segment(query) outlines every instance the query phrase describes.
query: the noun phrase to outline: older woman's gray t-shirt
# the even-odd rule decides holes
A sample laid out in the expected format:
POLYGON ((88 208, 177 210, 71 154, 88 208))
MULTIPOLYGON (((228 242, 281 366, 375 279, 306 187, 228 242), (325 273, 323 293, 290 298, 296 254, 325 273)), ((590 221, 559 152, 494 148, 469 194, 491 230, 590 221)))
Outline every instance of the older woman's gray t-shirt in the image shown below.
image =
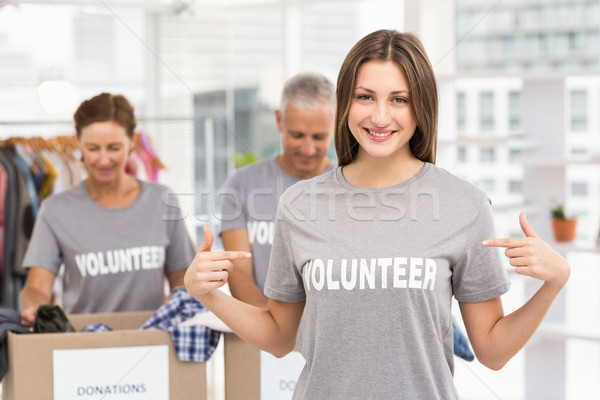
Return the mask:
POLYGON ((453 295, 460 302, 479 302, 498 297, 509 289, 509 281, 497 249, 482 246, 481 241, 494 237, 493 219, 488 198, 480 189, 431 164, 426 164, 416 176, 396 186, 379 189, 366 189, 353 186, 344 179, 341 168, 312 179, 295 184, 282 195, 279 206, 265 294, 272 299, 289 302, 306 301, 297 336, 297 347, 306 360, 306 365, 297 383, 294 399, 457 399, 457 394, 453 384, 453 337, 451 317, 451 300, 453 295))
POLYGON ((87 313, 150 310, 155 310, 163 304, 165 275, 187 268, 193 259, 195 252, 185 226, 177 200, 164 185, 140 181, 141 190, 137 199, 131 205, 117 209, 105 208, 91 198, 83 182, 70 189, 47 198, 42 204, 23 263, 26 268, 41 267, 58 274, 61 263, 65 265, 62 297, 63 307, 67 313, 87 313))

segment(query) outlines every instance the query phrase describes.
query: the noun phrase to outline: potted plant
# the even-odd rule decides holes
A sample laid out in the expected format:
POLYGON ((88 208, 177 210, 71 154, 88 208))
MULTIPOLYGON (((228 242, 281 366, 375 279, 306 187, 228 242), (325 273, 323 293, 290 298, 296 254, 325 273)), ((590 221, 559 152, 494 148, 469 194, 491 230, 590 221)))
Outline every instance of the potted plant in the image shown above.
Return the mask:
POLYGON ((567 218, 565 214, 563 204, 559 204, 550 211, 552 218, 552 223, 555 240, 558 242, 569 242, 575 239, 576 230, 576 226, 577 220, 574 218, 567 218))

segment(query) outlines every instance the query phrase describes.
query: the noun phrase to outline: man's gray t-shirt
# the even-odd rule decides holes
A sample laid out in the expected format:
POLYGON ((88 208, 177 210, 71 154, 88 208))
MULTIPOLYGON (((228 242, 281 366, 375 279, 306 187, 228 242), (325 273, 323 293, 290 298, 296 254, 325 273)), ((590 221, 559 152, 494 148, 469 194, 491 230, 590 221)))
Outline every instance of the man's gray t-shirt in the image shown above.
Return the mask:
POLYGON ((139 181, 141 188, 138 198, 130 205, 117 209, 105 208, 91 198, 83 181, 70 189, 47 198, 42 204, 23 263, 25 267, 42 267, 58 275, 60 264, 65 263, 62 298, 63 307, 67 313, 91 313, 124 311, 155 310, 164 303, 164 281, 165 275, 187 268, 193 259, 195 252, 183 221, 177 201, 163 185, 139 181))
POLYGON ((451 317, 451 295, 461 302, 479 302, 498 297, 510 288, 507 272, 500 259, 497 249, 482 246, 481 241, 494 237, 493 219, 487 195, 474 186, 431 164, 426 164, 417 175, 403 183, 389 188, 369 189, 356 187, 348 183, 342 175, 341 168, 295 185, 282 195, 279 206, 265 294, 272 299, 289 302, 306 301, 297 336, 297 347, 306 360, 306 365, 297 383, 294 400, 344 399, 457 399, 453 381, 453 335, 451 317))
MULTIPOLYGON (((221 223, 220 234, 229 230, 238 229, 247 229, 252 252, 252 258, 255 284, 263 291, 264 283, 266 279, 273 236, 275 220, 279 198, 286 189, 303 178, 291 176, 282 169, 276 157, 274 157, 240 169, 233 172, 227 180, 222 193, 221 223)), ((334 163, 331 161, 326 171, 333 169, 334 163)))

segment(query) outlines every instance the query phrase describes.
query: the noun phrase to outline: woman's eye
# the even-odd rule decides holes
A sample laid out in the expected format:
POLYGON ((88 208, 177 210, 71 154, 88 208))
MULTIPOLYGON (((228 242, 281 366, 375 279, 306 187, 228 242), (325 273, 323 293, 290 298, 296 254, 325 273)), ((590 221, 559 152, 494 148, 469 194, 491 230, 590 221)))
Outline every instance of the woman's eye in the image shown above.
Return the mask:
POLYGON ((373 98, 369 95, 363 94, 359 95, 356 97, 360 100, 369 100, 373 98))
POLYGON ((408 101, 404 98, 398 97, 396 98, 395 98, 391 101, 398 103, 405 103, 408 101))

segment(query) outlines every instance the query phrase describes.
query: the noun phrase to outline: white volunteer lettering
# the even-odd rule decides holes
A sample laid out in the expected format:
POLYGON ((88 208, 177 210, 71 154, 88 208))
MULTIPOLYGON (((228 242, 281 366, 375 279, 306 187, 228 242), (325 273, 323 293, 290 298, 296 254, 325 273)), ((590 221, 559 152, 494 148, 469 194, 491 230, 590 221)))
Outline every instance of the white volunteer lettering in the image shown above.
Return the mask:
POLYGON ((381 286, 383 289, 387 288, 388 271, 388 267, 393 264, 392 263, 392 258, 382 258, 378 259, 378 266, 381 267, 381 279, 382 277, 381 286))
POLYGON ((324 290, 343 290, 389 289, 388 282, 391 282, 391 289, 411 289, 434 290, 437 271, 437 265, 434 259, 414 257, 388 257, 386 258, 356 259, 342 259, 338 261, 333 259, 322 260, 317 258, 307 262, 302 271, 303 280, 307 292, 313 289, 319 291, 324 290))
POLYGON ((249 237, 249 242, 252 244, 256 243, 255 242, 256 233, 257 227, 257 221, 249 221, 247 224, 247 229, 249 237))
POLYGON ((151 258, 150 247, 148 246, 143 246, 141 249, 141 261, 142 269, 149 269, 152 267, 151 262, 151 258))
POLYGON ((74 256, 75 262, 80 272, 82 277, 124 273, 139 270, 162 269, 163 267, 166 255, 164 246, 144 246, 122 249, 118 249, 96 252, 91 252, 84 254, 78 254, 74 256))
POLYGON ((347 290, 352 290, 356 286, 357 276, 357 260, 352 258, 351 272, 351 276, 349 281, 347 278, 347 260, 342 258, 341 263, 341 276, 342 286, 347 290))
POLYGON ((268 237, 269 235, 267 223, 263 221, 260 221, 258 225, 257 240, 259 244, 264 244, 268 242, 268 237))
POLYGON ((409 272, 410 270, 409 279, 409 288, 422 288, 422 282, 416 278, 421 276, 422 271, 419 267, 423 265, 423 259, 419 258, 411 257, 410 260, 410 265, 409 272))
POLYGON ((393 265, 393 288, 406 288, 407 284, 406 280, 402 279, 401 277, 406 275, 406 268, 400 265, 407 265, 407 257, 395 257, 393 265))
POLYGON ((269 231, 268 244, 272 245, 274 237, 274 229, 275 225, 273 221, 271 221, 268 223, 269 227, 269 231))
POLYGON ((312 267, 312 283, 314 288, 318 291, 322 289, 325 283, 325 277, 324 264, 321 259, 314 259, 312 267), (319 276, 319 281, 317 281, 316 276, 318 270, 319 276))
POLYGON ((134 247, 136 248, 131 248, 130 251, 132 257, 134 270, 140 270, 140 258, 141 248, 139 247, 134 247))
POLYGON ((90 276, 97 276, 98 274, 99 269, 98 265, 98 261, 96 253, 90 252, 92 253, 88 253, 87 258, 86 256, 87 261, 86 263, 87 271, 90 276))
POLYGON ((426 261, 425 276, 423 282, 423 289, 427 288, 428 282, 430 285, 430 290, 434 289, 435 278, 437 270, 437 265, 435 261, 435 260, 427 258, 426 261))
POLYGON ((82 277, 85 277, 86 275, 86 267, 85 262, 86 262, 85 258, 86 258, 85 254, 81 254, 79 255, 75 255, 75 259, 77 266, 80 271, 82 277))
POLYGON ((163 247, 155 246, 151 246, 150 251, 151 249, 151 262, 153 266, 160 265, 162 265, 164 260, 164 249, 163 247))
POLYGON ((366 259, 360 259, 359 278, 359 289, 365 289, 365 279, 367 280, 370 289, 375 289, 375 273, 376 259, 371 259, 370 265, 368 268, 366 259))
POLYGON ((121 272, 132 271, 133 265, 132 267, 132 262, 131 253, 130 249, 120 249, 118 250, 119 254, 119 261, 121 268, 121 272))
POLYGON ((305 284, 307 291, 310 291, 310 273, 312 268, 313 260, 310 260, 306 265, 303 271, 303 276, 305 284))
POLYGON ((274 221, 248 221, 247 226, 250 244, 271 245, 273 241, 274 231, 274 221))
POLYGON ((98 255, 99 269, 99 274, 101 275, 105 275, 109 273, 109 271, 108 267, 105 263, 104 259, 104 255, 102 252, 98 252, 97 255, 98 255))
POLYGON ((118 257, 118 251, 114 250, 116 251, 107 251, 106 254, 106 258, 108 265, 109 270, 111 274, 115 274, 119 272, 119 265, 117 261, 118 257))
POLYGON ((329 259, 328 261, 327 259, 327 288, 330 290, 338 290, 340 286, 339 281, 334 280, 332 275, 333 271, 332 272, 333 266, 333 260, 329 259))

